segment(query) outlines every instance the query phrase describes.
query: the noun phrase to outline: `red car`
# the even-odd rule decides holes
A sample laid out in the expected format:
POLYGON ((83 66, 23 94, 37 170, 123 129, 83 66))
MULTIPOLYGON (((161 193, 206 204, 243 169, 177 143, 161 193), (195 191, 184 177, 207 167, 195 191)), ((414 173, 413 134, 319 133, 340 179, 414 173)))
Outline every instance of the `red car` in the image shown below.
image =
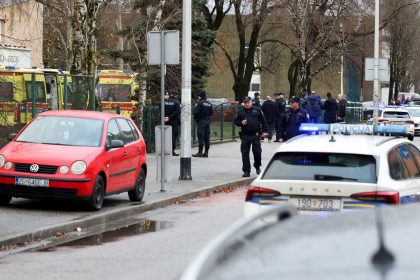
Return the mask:
POLYGON ((144 195, 147 169, 146 160, 146 147, 141 133, 132 120, 126 117, 114 114, 90 111, 49 111, 40 114, 35 118, 16 135, 10 143, 0 149, 0 205, 8 205, 12 197, 35 198, 84 199, 91 210, 98 210, 102 208, 104 197, 109 195, 128 191, 128 195, 131 201, 141 201, 144 195))

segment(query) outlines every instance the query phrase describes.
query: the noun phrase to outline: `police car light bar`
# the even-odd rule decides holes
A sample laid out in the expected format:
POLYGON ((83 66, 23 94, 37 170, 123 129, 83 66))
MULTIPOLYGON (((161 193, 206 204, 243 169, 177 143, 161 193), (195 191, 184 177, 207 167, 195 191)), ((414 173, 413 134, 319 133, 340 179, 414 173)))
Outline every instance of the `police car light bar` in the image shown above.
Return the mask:
POLYGON ((302 132, 328 132, 348 134, 388 134, 406 136, 407 134, 407 130, 405 126, 401 125, 376 125, 354 124, 341 124, 339 123, 331 124, 302 123, 299 129, 302 132))

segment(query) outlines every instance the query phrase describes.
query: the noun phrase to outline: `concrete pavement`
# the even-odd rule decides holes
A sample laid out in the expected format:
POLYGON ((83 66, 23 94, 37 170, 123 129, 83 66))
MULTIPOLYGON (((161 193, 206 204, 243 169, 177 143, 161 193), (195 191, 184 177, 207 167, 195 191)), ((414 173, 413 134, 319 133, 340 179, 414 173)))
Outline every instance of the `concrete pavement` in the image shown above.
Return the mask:
MULTIPOLYGON (((0 207, 0 246, 3 246, 3 251, 8 246, 20 243, 36 243, 36 240, 56 236, 75 231, 78 227, 85 229, 143 212, 162 207, 214 191, 229 186, 235 186, 252 181, 242 178, 240 146, 240 142, 213 144, 210 149, 209 158, 192 158, 192 181, 179 181, 180 163, 179 157, 172 157, 172 182, 165 183, 165 191, 161 193, 161 185, 156 179, 157 164, 155 154, 148 154, 148 171, 146 183, 146 191, 144 199, 141 203, 133 203, 129 201, 127 193, 106 197, 104 204, 104 208, 98 212, 89 212, 82 210, 79 204, 65 201, 50 201, 19 199, 13 199, 9 207, 0 207)), ((279 143, 269 143, 262 143, 263 152, 262 159, 263 169, 266 164, 279 143)), ((250 176, 255 176, 255 170, 253 169, 250 176)), ((193 148, 192 152, 195 153, 197 148, 193 148)), ((252 151, 251 153, 251 165, 252 163, 252 151)))

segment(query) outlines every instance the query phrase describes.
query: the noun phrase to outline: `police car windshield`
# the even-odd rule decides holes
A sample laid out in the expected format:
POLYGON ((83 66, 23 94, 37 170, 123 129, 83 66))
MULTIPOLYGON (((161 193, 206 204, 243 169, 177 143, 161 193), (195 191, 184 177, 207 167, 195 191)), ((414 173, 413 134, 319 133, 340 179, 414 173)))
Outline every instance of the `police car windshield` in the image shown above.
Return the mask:
POLYGON ((398 111, 384 111, 384 113, 383 117, 386 118, 410 118, 408 112, 398 111))
POLYGON ((367 155, 344 154, 332 153, 288 152, 283 153, 277 153, 273 158, 261 179, 298 180, 312 180, 339 181, 359 183, 376 183, 376 165, 374 157, 367 155))

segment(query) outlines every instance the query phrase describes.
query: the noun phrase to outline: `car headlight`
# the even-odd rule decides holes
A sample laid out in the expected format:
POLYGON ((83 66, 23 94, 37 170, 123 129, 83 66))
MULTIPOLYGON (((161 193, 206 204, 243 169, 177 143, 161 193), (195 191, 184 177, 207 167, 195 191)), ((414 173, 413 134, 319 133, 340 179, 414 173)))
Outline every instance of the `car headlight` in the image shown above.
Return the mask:
POLYGON ((73 174, 79 175, 85 172, 87 166, 86 165, 83 161, 77 161, 73 163, 71 167, 71 170, 73 174))
POLYGON ((65 174, 68 173, 69 169, 68 166, 61 166, 60 168, 60 172, 61 174, 65 174))
POLYGON ((0 168, 4 166, 3 165, 5 164, 5 157, 2 155, 0 155, 0 168))
POLYGON ((5 169, 9 170, 10 169, 12 168, 13 164, 10 162, 6 162, 5 165, 5 169))

